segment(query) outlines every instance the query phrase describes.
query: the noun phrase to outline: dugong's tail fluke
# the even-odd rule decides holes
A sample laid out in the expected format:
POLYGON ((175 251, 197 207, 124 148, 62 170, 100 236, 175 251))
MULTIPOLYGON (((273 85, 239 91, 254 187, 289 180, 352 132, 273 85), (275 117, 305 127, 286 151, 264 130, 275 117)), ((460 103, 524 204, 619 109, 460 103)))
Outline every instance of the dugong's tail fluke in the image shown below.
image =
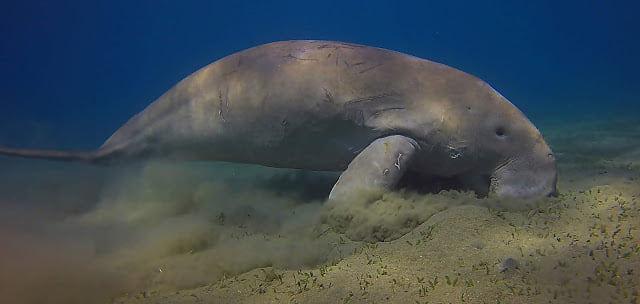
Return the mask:
POLYGON ((90 162, 96 159, 96 152, 92 151, 68 151, 46 150, 18 149, 0 147, 0 155, 6 155, 22 157, 27 158, 32 158, 52 160, 63 161, 86 161, 90 162))

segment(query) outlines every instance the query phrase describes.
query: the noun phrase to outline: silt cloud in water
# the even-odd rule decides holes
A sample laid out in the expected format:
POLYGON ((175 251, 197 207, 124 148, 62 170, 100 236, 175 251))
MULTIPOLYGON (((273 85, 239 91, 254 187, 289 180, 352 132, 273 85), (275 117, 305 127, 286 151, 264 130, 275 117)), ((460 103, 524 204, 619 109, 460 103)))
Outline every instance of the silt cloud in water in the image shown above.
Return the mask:
POLYGON ((179 289, 200 286, 259 267, 304 268, 333 263, 350 253, 359 243, 346 238, 368 241, 392 240, 403 235, 438 212, 452 206, 480 202, 472 193, 450 192, 440 195, 421 195, 405 192, 390 193, 374 203, 325 204, 324 199, 338 175, 331 173, 310 173, 294 170, 283 170, 236 164, 184 163, 180 164, 152 163, 133 168, 106 169, 73 164, 11 160, 0 176, 0 245, 0 303, 78 303, 93 302, 131 291, 162 289, 179 289))
MULTIPOLYGON (((286 186, 287 179, 270 177, 260 168, 194 164, 182 166, 156 163, 137 168, 109 170, 47 163, 18 161, 18 165, 8 165, 1 178, 4 182, 0 189, 0 241, 2 245, 0 252, 0 303, 76 303, 116 295, 120 292, 153 288, 187 288, 213 282, 225 275, 232 275, 258 267, 310 267, 336 259, 342 255, 335 235, 319 235, 314 225, 322 207, 321 200, 306 199, 301 195, 279 195, 278 184, 286 186), (230 177, 231 182, 223 182, 218 178, 208 178, 219 169, 222 177, 230 177), (245 172, 235 180, 247 183, 234 182, 233 171, 249 171, 253 169, 258 172, 245 172)), ((281 173, 277 176, 288 176, 291 172, 281 173)))

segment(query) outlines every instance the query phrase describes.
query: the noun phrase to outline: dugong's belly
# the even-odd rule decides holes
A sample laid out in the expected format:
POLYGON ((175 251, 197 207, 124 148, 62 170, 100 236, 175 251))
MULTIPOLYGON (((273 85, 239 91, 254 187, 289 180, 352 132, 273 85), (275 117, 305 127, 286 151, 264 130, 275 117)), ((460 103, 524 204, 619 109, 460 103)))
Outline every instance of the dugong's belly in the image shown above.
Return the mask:
POLYGON ((350 161, 374 139, 380 136, 379 132, 357 125, 350 121, 336 118, 304 125, 295 126, 265 127, 260 123, 255 127, 261 130, 245 131, 247 128, 237 128, 229 134, 217 140, 210 145, 210 153, 201 157, 210 160, 250 163, 273 167, 286 168, 293 168, 328 171, 341 171, 346 169, 350 161))

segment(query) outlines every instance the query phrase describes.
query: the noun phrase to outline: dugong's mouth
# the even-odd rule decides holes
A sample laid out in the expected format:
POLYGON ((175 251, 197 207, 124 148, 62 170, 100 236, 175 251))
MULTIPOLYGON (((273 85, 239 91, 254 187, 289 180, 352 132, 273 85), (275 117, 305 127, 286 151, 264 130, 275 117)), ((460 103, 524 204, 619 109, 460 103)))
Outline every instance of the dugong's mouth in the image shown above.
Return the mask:
POLYGON ((555 185, 550 185, 550 183, 511 183, 492 177, 489 192, 490 194, 494 194, 501 197, 513 197, 524 198, 548 196, 552 196, 556 194, 556 190, 555 185))
POLYGON ((507 161, 496 168, 490 179, 489 193, 502 197, 512 197, 527 198, 534 197, 551 196, 556 194, 557 174, 555 160, 552 154, 548 154, 542 159, 533 155, 507 161))

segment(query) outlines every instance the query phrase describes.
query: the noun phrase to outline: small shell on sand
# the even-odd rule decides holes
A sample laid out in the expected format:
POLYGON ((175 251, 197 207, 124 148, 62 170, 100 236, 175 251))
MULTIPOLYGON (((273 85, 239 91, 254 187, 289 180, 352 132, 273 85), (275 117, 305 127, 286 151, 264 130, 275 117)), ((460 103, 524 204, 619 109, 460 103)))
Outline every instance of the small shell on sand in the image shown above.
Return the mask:
POLYGON ((499 271, 502 272, 513 270, 519 268, 519 264, 518 261, 512 258, 506 258, 503 262, 499 264, 499 271))

